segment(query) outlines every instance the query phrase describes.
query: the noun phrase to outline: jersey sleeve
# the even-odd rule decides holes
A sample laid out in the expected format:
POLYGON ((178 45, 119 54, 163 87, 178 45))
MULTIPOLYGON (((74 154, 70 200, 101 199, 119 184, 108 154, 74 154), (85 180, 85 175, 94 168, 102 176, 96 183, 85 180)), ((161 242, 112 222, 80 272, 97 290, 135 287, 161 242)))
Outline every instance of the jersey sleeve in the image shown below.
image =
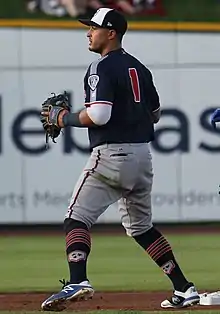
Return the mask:
POLYGON ((151 112, 155 112, 160 109, 160 102, 158 93, 154 84, 152 75, 150 71, 148 69, 149 83, 148 88, 148 92, 150 100, 150 106, 151 112))
POLYGON ((85 98, 85 106, 88 107, 94 104, 102 103, 103 104, 113 105, 114 95, 114 88, 113 79, 111 75, 112 74, 107 71, 105 64, 101 62, 100 63, 96 64, 98 63, 91 64, 88 70, 84 80, 85 98))

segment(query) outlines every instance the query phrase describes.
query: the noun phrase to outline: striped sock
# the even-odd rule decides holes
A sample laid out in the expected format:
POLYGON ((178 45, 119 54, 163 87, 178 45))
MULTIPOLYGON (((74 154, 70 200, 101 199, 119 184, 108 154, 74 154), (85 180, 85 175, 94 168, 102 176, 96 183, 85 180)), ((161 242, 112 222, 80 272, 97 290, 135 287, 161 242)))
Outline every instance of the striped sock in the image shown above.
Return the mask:
POLYGON ((144 248, 149 255, 154 261, 163 271, 170 279, 172 282, 175 290, 182 291, 188 282, 181 270, 173 254, 171 246, 165 238, 158 230, 153 227, 145 233, 141 235, 134 237, 137 243, 144 248))
POLYGON ((160 237, 147 247, 146 251, 155 262, 160 259, 164 255, 172 250, 170 245, 165 238, 161 235, 160 237))
POLYGON ((70 282, 73 283, 79 283, 83 281, 87 280, 87 268, 86 270, 87 263, 87 259, 91 249, 91 240, 89 231, 88 231, 86 225, 85 228, 75 228, 68 232, 66 236, 66 251, 70 272, 70 282))

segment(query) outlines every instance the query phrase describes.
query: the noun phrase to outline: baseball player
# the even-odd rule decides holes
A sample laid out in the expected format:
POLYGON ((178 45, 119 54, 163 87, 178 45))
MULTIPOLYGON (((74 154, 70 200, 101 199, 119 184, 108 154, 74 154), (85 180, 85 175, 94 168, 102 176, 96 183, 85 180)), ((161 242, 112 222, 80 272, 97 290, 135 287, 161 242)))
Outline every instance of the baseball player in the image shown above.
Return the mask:
POLYGON ((121 45, 122 39, 127 29, 127 22, 122 14, 113 9, 100 8, 90 20, 80 20, 80 22, 90 27, 87 35, 89 43, 89 50, 102 56, 90 65, 84 79, 85 97, 85 110, 71 114, 67 107, 62 107, 62 95, 43 104, 42 121, 44 128, 48 131, 51 126, 60 129, 68 126, 88 128, 88 132, 91 149, 91 155, 76 185, 64 222, 64 227, 66 235, 66 252, 70 274, 69 282, 65 282, 61 291, 51 296, 41 304, 44 311, 60 311, 66 308, 69 301, 85 300, 93 296, 94 290, 87 276, 87 262, 91 248, 90 228, 96 223, 99 216, 112 204, 119 201, 119 207, 122 223, 128 236, 132 237, 149 255, 154 261, 170 279, 174 288, 174 294, 168 299, 161 303, 162 308, 177 308, 190 306, 199 302, 199 296, 193 284, 186 279, 179 266, 174 256, 170 245, 166 239, 152 224, 151 199, 151 193, 153 177, 152 160, 149 143, 154 140, 154 124, 160 120, 160 104, 158 94, 154 85, 151 72, 139 61, 123 49, 121 45))

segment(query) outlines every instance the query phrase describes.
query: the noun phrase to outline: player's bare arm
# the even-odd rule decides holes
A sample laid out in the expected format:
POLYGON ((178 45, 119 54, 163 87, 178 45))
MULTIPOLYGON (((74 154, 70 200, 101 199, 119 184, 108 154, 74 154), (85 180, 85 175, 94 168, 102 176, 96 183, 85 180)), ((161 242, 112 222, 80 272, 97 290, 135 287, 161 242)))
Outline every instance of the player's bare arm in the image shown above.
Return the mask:
MULTIPOLYGON (((82 127, 82 128, 98 126, 106 124, 109 120, 111 116, 111 113, 112 107, 110 103, 104 103, 99 102, 98 104, 94 104, 86 108, 74 113, 70 113, 69 110, 63 109, 59 111, 56 119, 57 121, 57 126, 60 128, 64 128, 68 126, 78 127, 82 127)), ((51 112, 47 111, 41 113, 43 116, 48 117, 50 113, 51 112)))
POLYGON ((112 108, 111 104, 99 103, 97 104, 93 104, 87 108, 84 109, 79 112, 75 113, 64 112, 66 113, 62 114, 62 111, 59 118, 58 119, 59 126, 62 128, 67 126, 80 127, 89 127, 98 126, 106 124, 109 120, 111 116, 111 112, 112 108))
POLYGON ((61 128, 63 128, 67 126, 80 127, 88 127, 95 126, 94 122, 92 121, 87 112, 87 110, 86 108, 78 112, 74 113, 64 112, 62 115, 62 112, 58 118, 58 123, 61 128))
POLYGON ((63 128, 67 126, 84 127, 86 127, 94 125, 93 121, 90 119, 87 113, 86 109, 73 113, 70 113, 67 109, 60 107, 60 108, 58 106, 54 107, 50 104, 50 109, 46 111, 46 110, 41 112, 41 115, 47 119, 48 125, 49 125, 54 121, 50 120, 52 115, 52 119, 56 121, 56 126, 59 128, 63 128), (57 108, 59 108, 58 112, 57 108))

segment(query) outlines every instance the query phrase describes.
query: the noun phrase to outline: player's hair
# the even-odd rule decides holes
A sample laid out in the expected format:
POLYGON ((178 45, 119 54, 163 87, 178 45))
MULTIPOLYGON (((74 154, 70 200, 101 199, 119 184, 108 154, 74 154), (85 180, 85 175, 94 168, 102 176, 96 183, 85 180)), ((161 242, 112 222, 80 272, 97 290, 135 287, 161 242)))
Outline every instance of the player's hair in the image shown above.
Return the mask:
POLYGON ((124 35, 119 33, 117 34, 117 38, 120 44, 121 43, 122 43, 123 36, 124 35))

